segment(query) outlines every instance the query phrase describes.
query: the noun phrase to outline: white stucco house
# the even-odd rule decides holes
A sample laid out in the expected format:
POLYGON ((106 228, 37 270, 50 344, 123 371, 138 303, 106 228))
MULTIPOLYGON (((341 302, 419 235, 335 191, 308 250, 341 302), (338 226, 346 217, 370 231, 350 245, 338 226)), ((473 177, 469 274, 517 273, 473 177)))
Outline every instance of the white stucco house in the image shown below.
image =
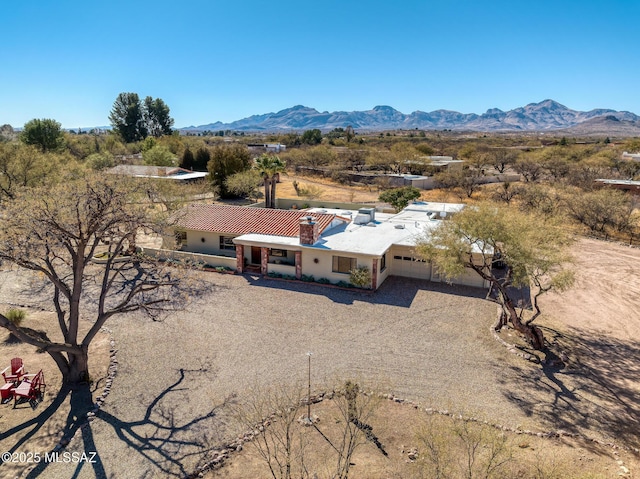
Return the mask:
MULTIPOLYGON (((304 210, 278 210, 252 207, 196 204, 188 206, 180 216, 175 228, 178 253, 190 255, 195 259, 211 266, 226 266, 240 273, 253 272, 265 275, 271 274, 300 279, 304 277, 327 283, 349 283, 350 271, 359 267, 366 267, 371 273, 371 289, 376 290, 390 274, 439 282, 444 280, 430 263, 419 257, 414 250, 417 240, 451 215, 461 210, 465 205, 441 203, 415 203, 396 214, 379 213, 373 207, 357 210, 312 208, 304 210)), ((470 270, 451 282, 476 287, 487 287, 483 280, 474 271, 470 270)), ((173 238, 168 238, 164 245, 165 251, 175 245, 173 238)))

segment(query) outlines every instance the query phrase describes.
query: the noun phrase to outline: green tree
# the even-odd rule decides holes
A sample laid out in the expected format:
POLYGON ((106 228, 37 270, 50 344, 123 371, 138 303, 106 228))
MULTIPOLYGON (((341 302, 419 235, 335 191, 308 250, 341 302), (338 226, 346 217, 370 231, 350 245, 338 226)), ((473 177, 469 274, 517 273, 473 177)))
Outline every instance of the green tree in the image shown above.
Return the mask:
MULTIPOLYGON (((194 156, 192 152, 189 147, 186 147, 182 155, 179 165, 181 168, 188 169, 190 170, 194 168, 195 160, 194 156)), ((206 166, 206 161, 205 164, 206 166)))
POLYGON ((236 144, 230 145, 217 145, 211 151, 211 160, 207 163, 207 168, 209 172, 209 179, 215 191, 223 198, 227 198, 233 195, 228 191, 226 182, 228 177, 236 173, 249 169, 251 166, 251 155, 246 145, 236 144))
POLYGON ((0 200, 7 199, 13 199, 19 191, 25 188, 41 185, 48 181, 53 181, 56 173, 60 167, 61 160, 59 155, 48 153, 42 153, 34 147, 17 143, 0 143, 0 200))
POLYGON ((461 199, 465 197, 472 198, 473 194, 481 188, 482 182, 482 178, 477 170, 468 169, 456 170, 449 170, 436 174, 434 178, 438 183, 441 188, 448 189, 452 189, 457 191, 458 195, 461 199))
POLYGON ((150 136, 159 137, 172 134, 172 127, 174 123, 174 119, 170 115, 170 109, 162 99, 158 98, 154 99, 148 95, 144 101, 143 115, 146 128, 150 136))
POLYGON ((420 240, 416 248, 420 255, 434 262, 434 266, 448 279, 452 279, 471 269, 488 282, 503 312, 494 328, 498 331, 509 322, 537 350, 544 348, 544 337, 541 329, 531 323, 541 314, 537 299, 540 295, 553 289, 563 291, 573 283, 573 273, 570 268, 572 260, 566 251, 572 240, 565 226, 551 218, 544 221, 537 215, 526 214, 514 208, 484 202, 476 207, 468 207, 448 220, 443 221, 420 240), (529 319, 523 319, 524 310, 518 311, 512 287, 530 287, 535 314, 529 319), (506 265, 506 273, 494 267, 497 260, 506 265))
POLYGON ((52 309, 56 311, 61 340, 57 341, 30 334, 23 328, 14 324, 5 316, 0 314, 0 327, 4 327, 20 340, 49 354, 60 369, 65 385, 87 381, 89 374, 89 346, 107 320, 114 316, 139 310, 154 316, 159 314, 165 303, 172 303, 181 297, 176 269, 166 267, 135 252, 135 236, 139 229, 158 229, 159 225, 148 217, 149 211, 136 196, 137 184, 120 178, 93 177, 81 178, 76 177, 50 187, 22 191, 9 205, 0 228, 0 259, 13 264, 22 270, 34 272, 34 279, 49 286, 38 290, 50 295, 52 309), (97 252, 105 253, 106 263, 99 266, 92 265, 92 259, 97 252), (90 322, 87 332, 81 337, 80 319, 84 322, 90 322))
POLYGON ((406 186, 406 187, 391 189, 384 192, 379 196, 379 200, 391 204, 397 212, 407 207, 410 201, 412 201, 420 197, 421 193, 419 189, 411 186, 406 186))
POLYGON ((108 152, 102 152, 100 153, 95 153, 90 155, 86 158, 85 163, 92 169, 98 171, 113 167, 115 163, 113 156, 108 152))
POLYGON ((286 171, 286 165, 278 156, 264 154, 255 161, 254 167, 263 179, 265 192, 265 208, 275 208, 276 190, 276 186, 279 174, 286 171))
POLYGON ((207 171, 209 163, 211 159, 211 154, 209 150, 205 147, 201 147, 196 150, 196 154, 194 159, 193 168, 194 171, 207 171))
POLYGON ((119 94, 113 105, 109 118, 112 126, 120 135, 126 143, 130 143, 140 141, 147 137, 148 133, 143 114, 143 106, 137 93, 128 92, 124 92, 119 94))
POLYGON ((587 192, 577 191, 568 193, 565 201, 569 216, 588 228, 591 233, 596 233, 607 235, 613 232, 625 233, 633 230, 635 221, 634 210, 636 206, 630 195, 620 191, 608 189, 601 189, 587 192))
POLYGON ((263 180, 258 171, 253 169, 239 172, 229 176, 226 181, 228 192, 241 197, 247 197, 250 199, 256 200, 260 197, 259 188, 263 180))
POLYGON ((301 137, 301 141, 303 144, 314 145, 320 144, 322 141, 322 132, 318 129, 308 130, 304 131, 301 137))
POLYGON ((176 161, 176 157, 172 154, 170 150, 164 146, 161 145, 157 145, 142 153, 144 162, 146 165, 165 166, 174 166, 176 161))
POLYGON ((61 129, 61 124, 53 119, 33 119, 25 124, 20 135, 20 140, 25 144, 38 147, 42 152, 57 151, 63 148, 64 144, 64 135, 61 129))

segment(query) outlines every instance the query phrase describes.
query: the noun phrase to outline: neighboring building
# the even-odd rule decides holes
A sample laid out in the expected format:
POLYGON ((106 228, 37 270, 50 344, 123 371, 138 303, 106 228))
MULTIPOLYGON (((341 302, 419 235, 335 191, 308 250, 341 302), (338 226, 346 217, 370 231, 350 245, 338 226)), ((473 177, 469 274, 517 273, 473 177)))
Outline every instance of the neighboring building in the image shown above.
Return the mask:
POLYGON ((622 157, 624 159, 640 162, 640 153, 633 153, 623 152, 622 157))
POLYGON ((144 178, 165 179, 186 182, 200 180, 207 176, 209 172, 196 172, 177 167, 154 166, 142 165, 128 165, 122 164, 105 171, 110 174, 117 174, 140 178, 144 178))
MULTIPOLYGON (((272 273, 300 279, 304 276, 332 283, 349 282, 349 272, 357 267, 366 267, 372 273, 371 289, 377 289, 389 275, 419 278, 439 282, 444 280, 430 263, 420 258, 414 251, 417 238, 434 228, 439 222, 462 209, 463 204, 420 203, 413 204, 396 214, 379 213, 373 208, 365 208, 355 211, 314 208, 306 210, 278 210, 250 207, 196 204, 189 206, 179 218, 175 233, 179 251, 166 251, 174 246, 173 237, 165 239, 165 250, 149 251, 159 256, 177 258, 184 257, 213 266, 227 266, 239 272, 258 272, 264 275, 272 273)), ((484 280, 471 269, 452 282, 477 287, 486 287, 484 280)))
POLYGON ((286 150, 286 145, 277 143, 275 144, 248 144, 247 146, 250 151, 261 151, 269 153, 279 153, 286 150))
POLYGON ((461 171, 463 168, 464 160, 455 160, 450 156, 429 156, 425 158, 428 160, 428 165, 434 168, 437 172, 448 171, 461 171))
POLYGON ((625 180, 611 179, 596 179, 594 182, 600 186, 605 186, 629 192, 635 194, 640 194, 640 181, 625 180))
POLYGON ((433 177, 420 175, 404 174, 388 174, 385 176, 389 178, 389 185, 393 187, 402 187, 409 186, 426 190, 436 188, 436 183, 433 177))

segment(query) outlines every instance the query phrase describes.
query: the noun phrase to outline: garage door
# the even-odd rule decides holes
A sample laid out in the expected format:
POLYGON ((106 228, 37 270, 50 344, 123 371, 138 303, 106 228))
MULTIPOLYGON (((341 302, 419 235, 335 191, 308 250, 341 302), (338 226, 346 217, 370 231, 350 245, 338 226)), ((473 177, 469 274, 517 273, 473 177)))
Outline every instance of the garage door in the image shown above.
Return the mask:
POLYGON ((458 284, 481 288, 484 287, 484 279, 478 274, 470 268, 465 268, 465 273, 457 278, 454 282, 458 284))
POLYGON ((423 259, 415 257, 409 252, 395 252, 392 257, 393 259, 391 271, 393 275, 409 277, 425 279, 430 279, 431 275, 431 264, 423 259))

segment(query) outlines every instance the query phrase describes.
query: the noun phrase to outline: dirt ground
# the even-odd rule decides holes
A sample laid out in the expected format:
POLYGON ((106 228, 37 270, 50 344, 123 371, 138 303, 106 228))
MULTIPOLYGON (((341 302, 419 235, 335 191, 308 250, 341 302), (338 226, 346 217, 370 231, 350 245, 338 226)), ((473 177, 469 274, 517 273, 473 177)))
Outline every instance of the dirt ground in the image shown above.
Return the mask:
MULTIPOLYGON (((463 450, 455 449, 457 435, 469 431, 467 439, 483 437, 484 443, 474 458, 478 470, 488 462, 485 453, 488 444, 499 444, 504 439, 502 455, 498 458, 506 463, 498 468, 502 474, 494 477, 517 478, 553 478, 562 479, 619 477, 620 467, 610 448, 566 437, 548 438, 506 432, 476 423, 467 423, 468 429, 463 429, 460 421, 448 416, 434 415, 415 409, 411 404, 400 404, 383 399, 365 423, 371 426, 379 447, 371 440, 362 439, 352 458, 350 477, 372 479, 404 478, 411 479, 437 477, 433 472, 436 455, 431 456, 431 461, 424 459, 429 450, 425 438, 431 439, 440 457, 439 465, 448 467, 447 473, 439 477, 468 477, 463 473, 467 457, 463 450)), ((340 409, 334 400, 326 400, 312 406, 312 416, 317 419, 316 428, 294 423, 292 438, 294 457, 303 457, 307 471, 318 472, 319 477, 330 477, 335 470, 338 456, 330 445, 340 446, 344 423, 344 406, 340 409)), ((230 479, 261 478, 269 477, 265 465, 264 454, 252 443, 247 443, 241 454, 235 455, 231 461, 222 468, 211 472, 205 477, 230 479)), ((294 477, 299 468, 299 461, 293 460, 294 477)))
POLYGON ((606 334, 623 341, 640 342, 640 249, 593 239, 580 239, 573 250, 578 274, 575 286, 570 290, 561 294, 551 294, 542 297, 541 303, 546 315, 569 328, 599 334, 606 334))
MULTIPOLYGON (((0 452, 49 452, 60 439, 69 421, 70 404, 68 400, 58 404, 57 397, 61 389, 62 377, 56 364, 48 354, 38 351, 32 346, 12 340, 3 329, 0 333, 0 370, 9 365, 11 358, 22 357, 26 373, 36 373, 43 370, 46 387, 44 396, 39 402, 32 404, 25 402, 14 405, 14 400, 4 401, 0 406, 0 452), (15 437, 20 437, 19 441, 15 442, 15 437), (11 441, 4 440, 13 436, 11 441)), ((110 338, 106 332, 100 332, 90 346, 90 374, 96 381, 90 386, 93 392, 101 392, 109 363, 110 338)), ((27 312, 27 317, 24 321, 32 329, 46 332, 51 340, 60 340, 61 336, 56 328, 57 320, 54 313, 35 309, 20 307, 27 312)), ((1 477, 13 477, 24 470, 24 464, 2 463, 1 477)), ((5 312, 16 305, 12 304, 0 304, 0 311, 5 312)))

